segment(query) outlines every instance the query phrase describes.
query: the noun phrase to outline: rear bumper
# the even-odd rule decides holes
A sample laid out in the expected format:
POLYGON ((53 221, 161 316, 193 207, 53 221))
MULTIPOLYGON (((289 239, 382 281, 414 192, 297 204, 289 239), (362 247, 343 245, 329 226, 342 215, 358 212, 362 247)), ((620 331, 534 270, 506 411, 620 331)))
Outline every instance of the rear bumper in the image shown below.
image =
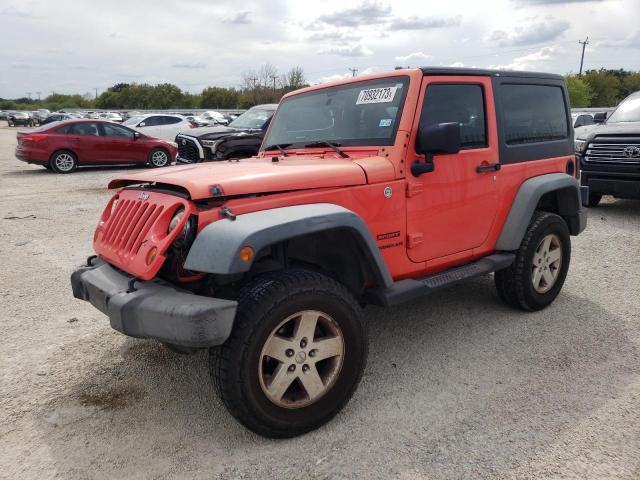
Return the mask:
POLYGON ((91 266, 83 266, 75 270, 71 276, 71 281, 74 297, 87 301, 109 317, 111 327, 128 336, 140 338, 152 338, 164 342, 187 347, 208 347, 222 344, 228 337, 231 331, 238 303, 230 300, 211 298, 197 295, 178 289, 169 284, 155 281, 138 281, 133 277, 119 271, 100 259, 96 259, 91 266), (129 283, 135 279, 132 289, 129 283))
POLYGON ((40 158, 35 158, 36 156, 32 152, 22 149, 18 147, 15 151, 15 157, 19 160, 28 163, 33 164, 44 165, 48 163, 48 160, 44 160, 40 158))
POLYGON ((607 195, 611 195, 622 198, 640 198, 640 167, 637 174, 625 172, 609 172, 605 173, 597 172, 582 171, 581 178, 581 185, 588 186, 591 193, 595 193, 607 195))

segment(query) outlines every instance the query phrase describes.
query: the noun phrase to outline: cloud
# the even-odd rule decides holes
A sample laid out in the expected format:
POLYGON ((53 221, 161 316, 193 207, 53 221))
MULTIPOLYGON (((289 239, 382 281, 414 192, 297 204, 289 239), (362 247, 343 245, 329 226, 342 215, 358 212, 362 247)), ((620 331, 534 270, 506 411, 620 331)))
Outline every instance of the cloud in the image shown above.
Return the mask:
POLYGON ((29 18, 34 17, 34 14, 30 11, 27 10, 22 7, 18 8, 11 6, 0 10, 0 17, 9 16, 17 17, 22 18, 29 18))
POLYGON ((603 2, 608 0, 514 0, 519 3, 529 5, 555 5, 575 3, 584 3, 603 2))
POLYGON ((173 68, 188 69, 202 69, 206 68, 206 65, 202 63, 177 63, 172 65, 173 68))
POLYGON ((594 47, 598 48, 602 47, 607 48, 640 48, 640 29, 639 29, 632 32, 626 37, 622 39, 611 39, 600 41, 594 43, 594 47))
POLYGON ((350 32, 344 32, 337 30, 328 30, 314 33, 306 37, 305 40, 310 41, 316 42, 327 41, 359 41, 362 37, 359 35, 354 34, 350 32))
MULTIPOLYGON (((353 74, 349 72, 349 73, 340 74, 336 74, 323 77, 319 79, 318 83, 325 83, 352 78, 353 74)), ((378 71, 378 68, 374 67, 369 67, 358 72, 358 76, 365 75, 369 75, 374 73, 378 71)))
POLYGON ((563 20, 559 20, 548 17, 542 19, 538 17, 534 17, 525 20, 524 26, 517 26, 510 32, 506 32, 502 30, 495 30, 489 34, 488 39, 490 42, 495 43, 499 46, 512 46, 533 45, 554 40, 560 36, 570 27, 570 22, 563 20))
POLYGON ((449 67, 460 68, 461 68, 465 66, 464 63, 460 62, 455 62, 451 64, 450 63, 449 67))
POLYGON ((412 16, 404 19, 402 18, 396 18, 391 21, 389 28, 391 30, 418 30, 438 28, 446 28, 460 25, 462 16, 458 15, 454 17, 444 18, 421 18, 416 16, 412 16))
POLYGON ((357 6, 337 11, 330 14, 323 15, 318 18, 318 21, 331 25, 341 27, 349 26, 354 27, 364 25, 378 24, 386 22, 391 13, 391 7, 383 4, 377 1, 372 1, 368 0, 357 6))
POLYGON ((556 48, 552 46, 546 46, 533 53, 513 59, 512 63, 501 65, 491 65, 490 68, 504 70, 530 70, 537 67, 537 65, 546 61, 551 60, 556 52, 556 48))
POLYGON ((433 56, 424 53, 420 51, 401 56, 395 56, 395 60, 402 62, 422 61, 429 60, 433 59, 433 56))
POLYGON ((248 24, 252 23, 252 21, 250 17, 251 12, 249 11, 241 11, 243 12, 238 12, 237 14, 230 18, 226 20, 227 23, 236 24, 248 24))
POLYGON ((374 53, 365 46, 361 44, 353 44, 355 45, 340 46, 332 47, 320 50, 316 53, 320 54, 335 55, 349 57, 357 57, 370 55, 374 53))

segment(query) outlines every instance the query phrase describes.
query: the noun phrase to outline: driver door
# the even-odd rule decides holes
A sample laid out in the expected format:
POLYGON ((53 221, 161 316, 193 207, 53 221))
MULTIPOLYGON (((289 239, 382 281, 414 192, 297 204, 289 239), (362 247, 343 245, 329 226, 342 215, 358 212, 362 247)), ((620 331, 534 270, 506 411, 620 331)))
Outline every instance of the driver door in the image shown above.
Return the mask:
MULTIPOLYGON (((413 125, 421 126, 452 122, 460 123, 461 150, 454 154, 434 154, 434 170, 414 178, 409 172, 407 207, 407 245, 409 258, 415 262, 446 263, 448 257, 457 262, 472 258, 474 248, 479 247, 487 239, 496 215, 500 172, 494 102, 490 78, 483 77, 460 76, 456 77, 425 77, 413 125)), ((425 162, 425 156, 415 153, 416 138, 419 128, 415 128, 409 148, 407 160, 425 162)))

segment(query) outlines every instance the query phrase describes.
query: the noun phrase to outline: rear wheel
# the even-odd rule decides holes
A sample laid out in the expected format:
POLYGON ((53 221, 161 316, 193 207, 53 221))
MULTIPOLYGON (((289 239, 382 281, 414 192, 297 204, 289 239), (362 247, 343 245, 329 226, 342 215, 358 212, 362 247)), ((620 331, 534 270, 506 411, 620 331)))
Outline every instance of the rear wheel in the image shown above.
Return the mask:
POLYGON ((514 307, 530 311, 540 310, 552 303, 559 293, 564 283, 569 266, 571 250, 570 238, 568 228, 563 218, 553 213, 537 211, 534 215, 519 249, 516 254, 516 259, 512 265, 506 269, 495 272, 495 283, 499 296, 508 304, 514 307))
POLYGON ((170 164, 170 157, 168 151, 164 149, 160 148, 154 148, 149 154, 149 163, 152 167, 157 168, 165 167, 170 164))
POLYGON ((602 194, 598 193, 589 193, 588 202, 588 207, 592 208, 598 206, 602 198, 602 194))
POLYGON ((218 392, 230 413, 249 429, 264 436, 277 438, 292 437, 317 428, 334 417, 349 400, 360 380, 366 363, 367 349, 366 330, 362 322, 361 309, 350 293, 339 283, 319 273, 296 270, 266 275, 245 288, 240 298, 233 331, 224 345, 210 350, 210 371, 218 392))
POLYGON ((73 172, 77 167, 78 162, 76 155, 72 152, 63 150, 55 153, 51 158, 50 163, 52 170, 57 173, 64 174, 73 172))

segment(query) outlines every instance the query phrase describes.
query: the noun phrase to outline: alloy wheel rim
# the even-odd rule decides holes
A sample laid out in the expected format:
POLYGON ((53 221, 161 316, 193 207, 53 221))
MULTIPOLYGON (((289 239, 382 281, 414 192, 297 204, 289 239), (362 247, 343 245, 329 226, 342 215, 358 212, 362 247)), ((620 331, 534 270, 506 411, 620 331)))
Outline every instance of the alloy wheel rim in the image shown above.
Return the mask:
POLYGON ((549 291, 556 283, 562 264, 562 245, 559 237, 555 234, 548 234, 539 243, 534 253, 532 265, 532 283, 535 291, 541 294, 549 291))
POLYGON ((157 151, 153 153, 152 158, 152 163, 156 166, 160 167, 165 165, 167 161, 167 154, 161 151, 157 151))
POLYGON ((68 171, 72 169, 74 164, 74 160, 72 156, 68 154, 64 153, 65 154, 60 154, 56 157, 55 162, 57 168, 61 171, 68 171))
POLYGON ((316 402, 332 388, 338 378, 344 362, 344 337, 338 324, 329 316, 323 312, 312 310, 304 310, 286 318, 271 332, 262 349, 258 367, 258 374, 263 392, 270 401, 280 407, 292 409, 304 407, 316 402))

